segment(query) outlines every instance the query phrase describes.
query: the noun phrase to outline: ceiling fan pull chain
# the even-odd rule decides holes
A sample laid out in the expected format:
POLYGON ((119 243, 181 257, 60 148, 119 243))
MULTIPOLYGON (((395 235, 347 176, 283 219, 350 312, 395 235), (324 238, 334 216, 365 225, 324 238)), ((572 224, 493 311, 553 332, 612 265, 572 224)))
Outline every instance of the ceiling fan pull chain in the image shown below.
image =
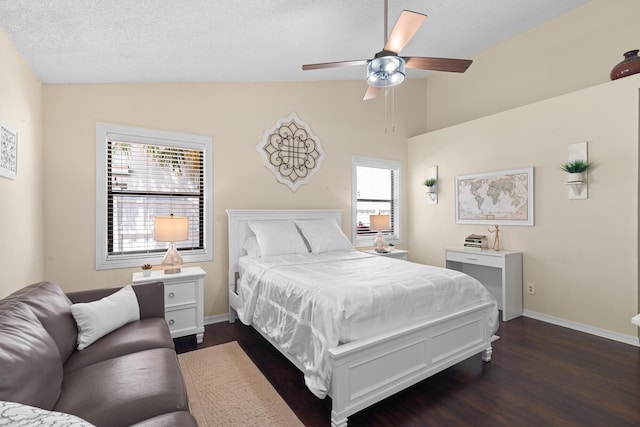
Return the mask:
POLYGON ((387 132, 387 127, 388 119, 387 106, 388 92, 385 88, 384 94, 385 93, 384 107, 384 111, 385 125, 384 129, 385 135, 387 132))
POLYGON ((392 87, 392 130, 393 134, 395 131, 395 87, 392 87))

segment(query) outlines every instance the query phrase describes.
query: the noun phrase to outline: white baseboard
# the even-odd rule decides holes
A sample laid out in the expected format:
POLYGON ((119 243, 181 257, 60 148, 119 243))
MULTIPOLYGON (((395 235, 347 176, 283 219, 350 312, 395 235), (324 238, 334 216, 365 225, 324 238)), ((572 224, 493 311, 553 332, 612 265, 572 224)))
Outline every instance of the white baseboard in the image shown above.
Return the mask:
POLYGON ((628 335, 622 334, 612 331, 595 327, 580 323, 571 321, 553 316, 529 310, 523 310, 523 316, 546 322, 571 329, 587 333, 620 342, 638 347, 640 347, 640 341, 638 336, 628 335))
POLYGON ((229 320, 229 315, 227 314, 217 314, 219 315, 206 316, 204 319, 204 323, 205 325, 223 322, 229 320))

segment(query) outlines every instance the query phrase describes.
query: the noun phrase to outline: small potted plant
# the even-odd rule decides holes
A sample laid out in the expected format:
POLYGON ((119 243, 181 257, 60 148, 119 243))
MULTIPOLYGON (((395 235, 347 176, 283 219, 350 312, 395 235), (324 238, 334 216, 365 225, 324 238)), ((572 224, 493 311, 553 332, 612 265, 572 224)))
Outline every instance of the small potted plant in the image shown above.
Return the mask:
POLYGON ((568 183, 580 183, 584 181, 584 173, 590 168, 592 164, 587 162, 583 160, 575 160, 561 164, 561 169, 569 174, 568 179, 568 183))
POLYGON ((436 192, 436 188, 437 180, 434 178, 429 178, 425 180, 424 185, 427 187, 426 192, 427 193, 434 193, 436 192))
POLYGON ((151 275, 152 269, 152 265, 150 264, 145 264, 141 266, 141 267, 143 274, 143 276, 147 277, 151 275))

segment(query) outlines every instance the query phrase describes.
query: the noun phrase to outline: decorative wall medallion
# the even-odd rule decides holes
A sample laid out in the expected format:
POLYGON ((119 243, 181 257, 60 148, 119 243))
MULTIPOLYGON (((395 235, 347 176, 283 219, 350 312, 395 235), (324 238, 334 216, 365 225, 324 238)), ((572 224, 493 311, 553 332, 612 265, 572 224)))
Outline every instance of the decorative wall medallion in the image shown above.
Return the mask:
POLYGON ((17 175, 17 158, 18 138, 17 133, 0 122, 0 175, 12 179, 16 179, 17 175))
POLYGON ((265 132, 261 141, 256 147, 262 158, 265 166, 273 172, 279 182, 287 185, 292 191, 296 191, 300 185, 308 183, 312 175, 318 171, 326 155, 321 146, 320 141, 311 131, 309 125, 298 118, 295 113, 291 113, 288 117, 279 119, 273 127, 265 132))

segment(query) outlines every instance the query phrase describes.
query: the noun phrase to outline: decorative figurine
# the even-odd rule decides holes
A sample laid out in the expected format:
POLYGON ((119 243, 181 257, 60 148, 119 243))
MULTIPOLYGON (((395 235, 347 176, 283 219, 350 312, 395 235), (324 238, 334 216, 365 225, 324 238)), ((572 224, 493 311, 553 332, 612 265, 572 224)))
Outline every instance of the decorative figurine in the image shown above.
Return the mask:
POLYGON ((499 227, 500 226, 496 225, 494 226, 494 230, 489 229, 487 230, 491 233, 495 233, 495 237, 493 245, 493 250, 498 251, 500 250, 500 240, 499 231, 500 233, 499 227))

